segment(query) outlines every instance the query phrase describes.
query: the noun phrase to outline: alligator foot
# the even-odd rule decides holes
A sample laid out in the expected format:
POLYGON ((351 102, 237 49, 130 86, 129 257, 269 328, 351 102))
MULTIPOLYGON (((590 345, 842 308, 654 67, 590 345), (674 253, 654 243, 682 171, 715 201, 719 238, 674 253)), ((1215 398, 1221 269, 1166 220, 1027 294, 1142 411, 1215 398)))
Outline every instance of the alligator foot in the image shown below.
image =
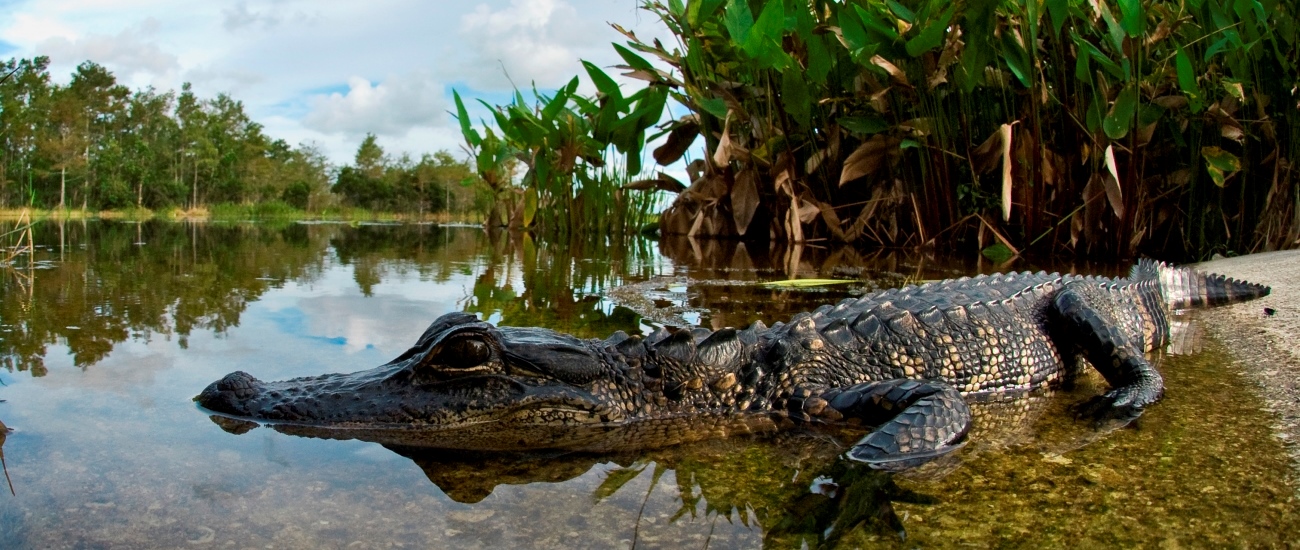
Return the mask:
POLYGON ((1114 389, 1084 405, 1078 411, 1080 415, 1093 418, 1101 422, 1118 421, 1128 422, 1140 415, 1145 407, 1159 400, 1163 394, 1163 378, 1143 356, 1140 344, 1132 341, 1124 335, 1121 325, 1106 309, 1095 304, 1106 302, 1095 295, 1099 291, 1096 285, 1079 281, 1070 284, 1057 295, 1050 313, 1055 331, 1068 346, 1067 351, 1082 354, 1102 375, 1114 389))
POLYGON ((1115 428, 1124 426, 1141 416, 1144 410, 1144 406, 1138 406, 1134 400, 1134 393, 1128 386, 1110 391, 1102 395, 1094 397, 1073 407, 1076 418, 1093 420, 1099 428, 1110 427, 1115 428))
POLYGON ((940 381, 900 379, 855 385, 841 390, 831 390, 822 397, 849 422, 855 420, 878 427, 859 441, 846 453, 846 457, 878 469, 899 470, 914 467, 961 447, 971 424, 971 411, 957 390, 940 381))

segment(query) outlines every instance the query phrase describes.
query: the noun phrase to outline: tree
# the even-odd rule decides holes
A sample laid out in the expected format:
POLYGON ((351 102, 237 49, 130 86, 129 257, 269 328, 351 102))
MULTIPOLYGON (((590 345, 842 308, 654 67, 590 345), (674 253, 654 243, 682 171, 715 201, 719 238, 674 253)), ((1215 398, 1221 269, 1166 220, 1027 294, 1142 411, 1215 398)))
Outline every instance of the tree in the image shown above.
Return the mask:
POLYGON ((50 101, 49 115, 47 124, 44 128, 38 146, 41 156, 48 160, 49 169, 58 173, 59 186, 57 207, 61 209, 66 208, 67 178, 69 170, 78 175, 87 163, 84 152, 89 142, 85 112, 81 99, 68 87, 55 88, 50 101))
POLYGON ((10 60, 2 65, 6 74, 13 73, 6 81, 0 84, 0 142, 3 146, 3 160, 0 164, 0 207, 6 206, 12 200, 19 202, 31 202, 34 198, 32 186, 36 145, 40 137, 41 125, 48 117, 48 97, 51 91, 50 78, 48 73, 49 57, 40 56, 29 60, 10 60))

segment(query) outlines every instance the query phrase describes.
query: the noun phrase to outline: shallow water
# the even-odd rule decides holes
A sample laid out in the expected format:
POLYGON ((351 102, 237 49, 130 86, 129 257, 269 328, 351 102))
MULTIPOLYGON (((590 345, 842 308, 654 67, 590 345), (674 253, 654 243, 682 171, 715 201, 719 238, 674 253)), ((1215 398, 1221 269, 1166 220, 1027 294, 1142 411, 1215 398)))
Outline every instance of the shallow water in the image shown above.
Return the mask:
MULTIPOLYGON (((857 292, 915 281, 1006 269, 1067 269, 1072 266, 995 266, 895 253, 868 256, 849 250, 747 250, 734 244, 636 241, 583 247, 459 228, 402 226, 71 223, 38 225, 35 262, 0 268, 0 421, 14 429, 0 448, 15 494, 0 484, 0 547, 545 547, 730 548, 812 546, 826 533, 840 546, 1281 546, 1298 538, 1300 527, 1288 463, 1258 399, 1223 357, 1223 343, 1209 342, 1201 354, 1159 357, 1168 388, 1166 398, 1129 428, 1101 433, 1070 418, 1066 407, 1100 391, 1090 380, 1067 392, 1017 402, 980 404, 973 441, 950 461, 902 476, 846 469, 837 459, 845 434, 811 432, 729 440, 618 455, 453 456, 448 453, 395 452, 371 443, 300 438, 262 427, 238 436, 225 432, 189 401, 204 386, 232 370, 246 370, 265 380, 373 367, 405 351, 434 317, 464 309, 501 324, 545 326, 591 338, 683 321, 716 328, 774 321, 857 292), (858 282, 813 290, 779 290, 752 284, 795 277, 852 277, 858 282)), ((1114 268, 1084 266, 1089 272, 1115 273, 1114 268)))

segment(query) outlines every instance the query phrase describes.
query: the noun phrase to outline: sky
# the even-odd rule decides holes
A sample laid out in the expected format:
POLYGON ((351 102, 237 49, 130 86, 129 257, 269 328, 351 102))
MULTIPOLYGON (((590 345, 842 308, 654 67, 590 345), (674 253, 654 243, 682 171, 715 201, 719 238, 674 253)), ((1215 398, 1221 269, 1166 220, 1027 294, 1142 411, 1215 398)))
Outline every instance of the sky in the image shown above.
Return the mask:
MULTIPOLYGON (((390 155, 448 150, 461 157, 462 139, 453 112, 452 91, 495 104, 508 102, 516 84, 529 98, 531 86, 551 91, 583 72, 580 59, 605 67, 622 63, 610 44, 625 40, 606 23, 615 22, 645 38, 671 36, 653 14, 637 9, 642 0, 370 0, 365 2, 308 0, 211 0, 200 2, 165 0, 0 0, 0 59, 50 56, 52 78, 65 84, 76 66, 87 59, 109 68, 121 83, 133 89, 177 90, 188 81, 202 99, 225 93, 240 101, 269 136, 294 144, 315 144, 336 164, 350 164, 365 133, 374 133, 390 155)), ((487 116, 481 108, 473 118, 487 116)), ((631 80, 624 87, 641 87, 631 80)))

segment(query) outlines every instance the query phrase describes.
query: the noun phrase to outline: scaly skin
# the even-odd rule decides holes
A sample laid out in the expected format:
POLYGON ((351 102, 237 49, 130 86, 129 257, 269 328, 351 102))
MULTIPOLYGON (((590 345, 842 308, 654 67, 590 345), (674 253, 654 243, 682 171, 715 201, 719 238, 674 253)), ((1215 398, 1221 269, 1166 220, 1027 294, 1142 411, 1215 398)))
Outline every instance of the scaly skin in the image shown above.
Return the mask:
POLYGON ((605 450, 661 446, 733 434, 777 430, 798 422, 842 422, 877 427, 850 450, 847 457, 876 465, 913 464, 961 446, 971 415, 963 396, 1011 396, 1055 385, 1071 374, 1081 357, 1094 365, 1114 388, 1096 400, 1090 412, 1101 417, 1132 419, 1161 397, 1164 382, 1142 355, 1167 343, 1169 309, 1239 301, 1268 294, 1269 288, 1143 261, 1124 280, 1041 273, 980 276, 884 291, 822 307, 769 328, 759 323, 745 329, 659 331, 645 338, 618 333, 605 340, 582 340, 546 329, 497 327, 464 313, 445 314, 433 323, 411 349, 388 364, 366 371, 265 383, 238 371, 209 386, 196 400, 202 407, 226 416, 275 424, 280 431, 320 437, 355 438, 397 445, 483 450, 575 449, 605 450))

